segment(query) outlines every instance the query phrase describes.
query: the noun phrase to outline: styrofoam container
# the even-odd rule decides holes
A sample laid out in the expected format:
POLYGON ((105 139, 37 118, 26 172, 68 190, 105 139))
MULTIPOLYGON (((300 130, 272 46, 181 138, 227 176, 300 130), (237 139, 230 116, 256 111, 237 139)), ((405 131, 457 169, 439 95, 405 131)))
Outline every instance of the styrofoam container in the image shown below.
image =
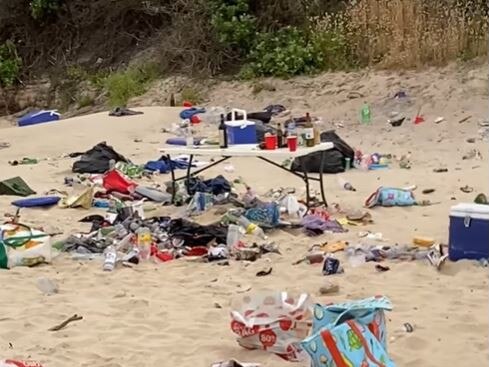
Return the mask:
POLYGON ((256 128, 256 124, 252 121, 247 120, 247 115, 246 111, 238 109, 233 109, 231 112, 231 121, 226 122, 227 131, 228 137, 228 145, 252 144, 257 144, 256 128), (240 112, 243 116, 243 120, 236 120, 236 114, 240 112))
POLYGON ((489 205, 485 205, 470 203, 461 203, 452 207, 450 211, 449 246, 449 256, 450 260, 455 261, 461 259, 476 259, 489 258, 489 205))

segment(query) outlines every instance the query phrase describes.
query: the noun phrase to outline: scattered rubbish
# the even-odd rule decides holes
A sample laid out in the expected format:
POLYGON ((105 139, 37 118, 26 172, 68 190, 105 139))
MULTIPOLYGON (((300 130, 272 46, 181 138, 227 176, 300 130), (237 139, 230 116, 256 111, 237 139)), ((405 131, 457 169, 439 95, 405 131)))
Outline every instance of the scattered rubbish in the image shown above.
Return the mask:
POLYGON ((41 363, 35 361, 23 360, 18 360, 7 359, 3 360, 0 360, 0 367, 43 367, 41 363))
POLYGON ((476 141, 476 139, 474 138, 467 138, 466 141, 468 143, 475 143, 476 141))
POLYGON ((485 205, 489 205, 489 201, 486 195, 482 193, 479 193, 474 200, 475 203, 478 204, 485 205))
POLYGON ((117 258, 117 252, 114 246, 108 246, 105 251, 105 259, 103 265, 103 270, 106 271, 113 271, 115 267, 117 258))
POLYGON ((25 197, 31 195, 36 194, 21 177, 17 176, 6 180, 0 181, 0 195, 20 196, 25 197))
POLYGON ((331 294, 338 293, 340 288, 338 284, 327 282, 327 283, 319 288, 319 294, 322 295, 327 295, 331 294))
POLYGON ((55 282, 51 279, 42 277, 37 280, 36 285, 39 290, 44 294, 50 296, 58 293, 59 292, 59 288, 56 282, 55 282))
POLYGON ((80 156, 79 160, 73 163, 72 171, 76 173, 90 173, 94 174, 98 173, 101 174, 105 173, 111 169, 111 160, 114 164, 118 162, 128 162, 127 159, 115 151, 112 147, 107 145, 106 142, 101 142, 89 150, 83 153, 76 152, 70 154, 70 157, 76 157, 80 156))
POLYGON ((305 357, 304 352, 300 346, 300 342, 307 337, 310 330, 309 320, 311 316, 309 311, 310 303, 309 295, 303 294, 295 297, 285 292, 246 294, 233 302, 231 314, 231 330, 238 335, 238 344, 247 349, 262 349, 277 354, 284 359, 290 361, 301 361, 305 357))
POLYGON ((269 267, 267 270, 263 270, 256 273, 257 278, 258 277, 261 277, 269 275, 272 273, 272 267, 269 267))
POLYGON ((435 189, 431 188, 427 189, 422 190, 422 194, 430 194, 436 191, 435 189))
POLYGON ((8 142, 6 142, 0 141, 0 149, 5 149, 10 147, 12 145, 8 142))
POLYGON ((138 115, 143 114, 143 113, 144 112, 131 110, 125 107, 116 107, 111 111, 109 112, 109 116, 113 116, 117 117, 126 116, 138 115))
POLYGON ((341 304, 332 304, 325 306, 315 305, 313 311, 312 333, 302 341, 301 345, 311 358, 311 367, 319 367, 327 365, 344 366, 366 366, 375 365, 389 367, 395 367, 394 363, 387 354, 386 325, 386 319, 384 311, 392 310, 392 305, 387 298, 378 296, 358 301, 341 304))
POLYGON ((375 269, 379 272, 386 272, 390 270, 391 269, 387 266, 384 266, 380 264, 376 264, 375 267, 375 269))
POLYGON ((388 122, 391 126, 396 127, 400 127, 405 120, 407 118, 403 116, 392 119, 389 119, 388 122))
POLYGON ((459 120, 458 123, 463 123, 469 120, 472 116, 470 115, 468 116, 467 116, 459 120))
POLYGON ((408 322, 407 322, 403 324, 403 329, 404 327, 405 332, 410 333, 412 333, 414 331, 414 327, 408 322))
POLYGON ((356 189, 347 181, 340 177, 338 179, 338 183, 340 187, 347 191, 356 191, 356 189))
POLYGON ((436 173, 444 173, 448 172, 448 169, 446 168, 437 168, 433 169, 433 172, 436 173))
POLYGON ((431 238, 427 237, 426 237, 417 236, 413 238, 413 244, 417 246, 426 247, 430 247, 434 245, 435 244, 435 240, 431 238))
POLYGON ((23 208, 46 207, 55 205, 59 202, 61 198, 58 196, 42 196, 44 197, 40 197, 24 199, 13 201, 11 204, 17 207, 22 208, 23 208))
POLYGON ((42 231, 34 229, 22 224, 16 223, 10 223, 8 224, 0 225, 0 269, 6 269, 18 266, 34 266, 43 263, 51 263, 52 255, 50 236, 42 231))
POLYGON ((380 187, 366 200, 365 205, 366 207, 371 208, 378 206, 392 207, 393 206, 411 206, 416 204, 416 201, 412 192, 412 191, 396 188, 392 188, 380 187))
POLYGON ((261 364, 257 363, 245 363, 232 359, 232 360, 217 362, 211 364, 211 367, 261 367, 261 364))
POLYGON ((360 112, 360 120, 362 124, 370 124, 372 119, 372 116, 370 107, 368 103, 366 102, 364 102, 360 112))
POLYGON ((322 271, 323 275, 332 275, 342 273, 345 271, 343 269, 340 265, 340 260, 336 258, 332 255, 327 255, 325 258, 323 265, 323 269, 322 271))
POLYGON ((76 314, 74 314, 74 315, 67 319, 61 323, 48 329, 50 331, 58 331, 64 328, 70 323, 77 321, 79 321, 83 319, 83 317, 76 314))
POLYGON ((475 190, 470 186, 466 185, 462 187, 460 187, 460 191, 464 192, 465 193, 471 193, 475 190))
POLYGON ((476 158, 476 159, 480 160, 482 159, 482 155, 479 150, 475 149, 473 149, 469 151, 461 158, 464 160, 468 160, 476 158))
POLYGON ((35 158, 29 158, 25 157, 20 160, 15 160, 7 162, 12 166, 25 165, 31 165, 39 163, 39 160, 35 158))
POLYGON ((434 122, 437 124, 438 124, 445 121, 445 118, 443 117, 437 117, 434 122))

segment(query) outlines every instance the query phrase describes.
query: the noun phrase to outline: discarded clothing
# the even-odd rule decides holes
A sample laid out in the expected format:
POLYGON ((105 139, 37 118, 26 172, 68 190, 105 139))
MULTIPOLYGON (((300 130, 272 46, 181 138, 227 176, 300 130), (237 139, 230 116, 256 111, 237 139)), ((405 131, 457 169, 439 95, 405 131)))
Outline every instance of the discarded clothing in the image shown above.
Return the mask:
POLYGON ((112 147, 107 145, 105 142, 101 142, 89 150, 84 153, 70 153, 71 157, 81 156, 79 160, 73 164, 72 171, 76 173, 104 173, 108 171, 110 167, 110 162, 112 159, 115 163, 120 162, 129 162, 126 158, 115 151, 112 147))
POLYGON ((18 201, 13 201, 11 204, 20 208, 24 208, 41 207, 56 205, 59 201, 61 198, 58 196, 45 196, 43 197, 33 198, 17 200, 18 201))
POLYGON ((192 177, 185 182, 189 194, 193 196, 196 192, 211 193, 216 196, 222 194, 231 192, 231 185, 229 181, 221 175, 214 178, 202 181, 202 180, 196 177, 192 177))
POLYGON ((190 107, 192 108, 185 109, 181 111, 179 115, 181 119, 186 120, 186 119, 190 119, 195 115, 199 114, 200 113, 204 113, 206 112, 205 108, 190 107))
POLYGON ((197 223, 182 219, 175 219, 170 222, 168 229, 169 236, 173 239, 179 239, 183 241, 183 246, 193 247, 198 246, 207 246, 210 242, 215 240, 219 244, 225 244, 227 240, 227 227, 219 225, 213 225, 203 226, 197 223))
POLYGON ((170 160, 166 157, 162 156, 159 160, 155 161, 149 161, 145 164, 144 169, 154 172, 155 171, 162 173, 168 173, 173 166, 173 169, 184 169, 188 167, 188 162, 181 160, 170 160))
POLYGON ((272 202, 273 203, 268 203, 262 204, 254 208, 248 209, 245 213, 245 217, 255 224, 261 227, 274 227, 279 224, 280 216, 280 208, 276 203, 272 202))
POLYGON ((5 195, 20 196, 25 197, 37 193, 31 189, 27 184, 21 177, 17 176, 18 177, 11 178, 0 182, 0 195, 5 195))
POLYGON ((396 188, 390 188, 380 187, 366 200, 365 205, 366 207, 371 208, 377 206, 383 206, 387 207, 398 206, 411 206, 416 204, 413 192, 409 190, 400 189, 396 188))
POLYGON ((110 113, 109 111, 109 116, 117 116, 115 117, 126 116, 143 114, 143 112, 139 111, 134 111, 124 107, 115 107, 110 113))
POLYGON ((307 215, 302 218, 302 224, 307 235, 312 236, 322 235, 325 231, 329 231, 335 233, 341 233, 346 231, 336 220, 326 220, 318 216, 312 215, 307 215))
POLYGON ((278 115, 283 112, 287 110, 286 109, 283 105, 277 104, 273 105, 270 105, 264 108, 265 111, 271 114, 274 116, 278 115))

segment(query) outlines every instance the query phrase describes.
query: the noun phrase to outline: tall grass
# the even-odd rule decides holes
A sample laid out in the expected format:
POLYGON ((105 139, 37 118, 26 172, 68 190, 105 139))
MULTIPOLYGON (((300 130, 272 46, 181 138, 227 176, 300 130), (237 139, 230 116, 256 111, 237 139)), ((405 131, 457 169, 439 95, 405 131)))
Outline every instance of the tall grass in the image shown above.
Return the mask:
POLYGON ((488 55, 488 5, 480 0, 440 0, 436 1, 416 0, 356 0, 349 3, 343 12, 324 16, 313 20, 313 30, 316 38, 325 37, 330 40, 332 34, 343 42, 340 54, 334 56, 334 50, 323 50, 331 58, 339 57, 344 65, 346 56, 349 60, 348 64, 358 66, 377 65, 383 68, 411 68, 426 65, 442 65, 458 59, 466 60, 488 55))

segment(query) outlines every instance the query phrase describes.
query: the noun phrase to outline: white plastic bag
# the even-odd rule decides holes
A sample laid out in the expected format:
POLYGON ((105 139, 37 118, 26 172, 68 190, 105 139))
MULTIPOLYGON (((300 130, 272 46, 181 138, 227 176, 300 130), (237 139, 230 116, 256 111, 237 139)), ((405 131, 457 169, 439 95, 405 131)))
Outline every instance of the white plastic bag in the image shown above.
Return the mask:
POLYGON ((259 293, 251 295, 246 295, 235 301, 231 315, 231 328, 238 337, 238 343, 243 347, 249 349, 262 349, 276 354, 289 361, 300 361, 307 357, 299 344, 309 333, 311 325, 310 302, 309 294, 302 294, 295 298, 284 292, 276 293, 259 293))

